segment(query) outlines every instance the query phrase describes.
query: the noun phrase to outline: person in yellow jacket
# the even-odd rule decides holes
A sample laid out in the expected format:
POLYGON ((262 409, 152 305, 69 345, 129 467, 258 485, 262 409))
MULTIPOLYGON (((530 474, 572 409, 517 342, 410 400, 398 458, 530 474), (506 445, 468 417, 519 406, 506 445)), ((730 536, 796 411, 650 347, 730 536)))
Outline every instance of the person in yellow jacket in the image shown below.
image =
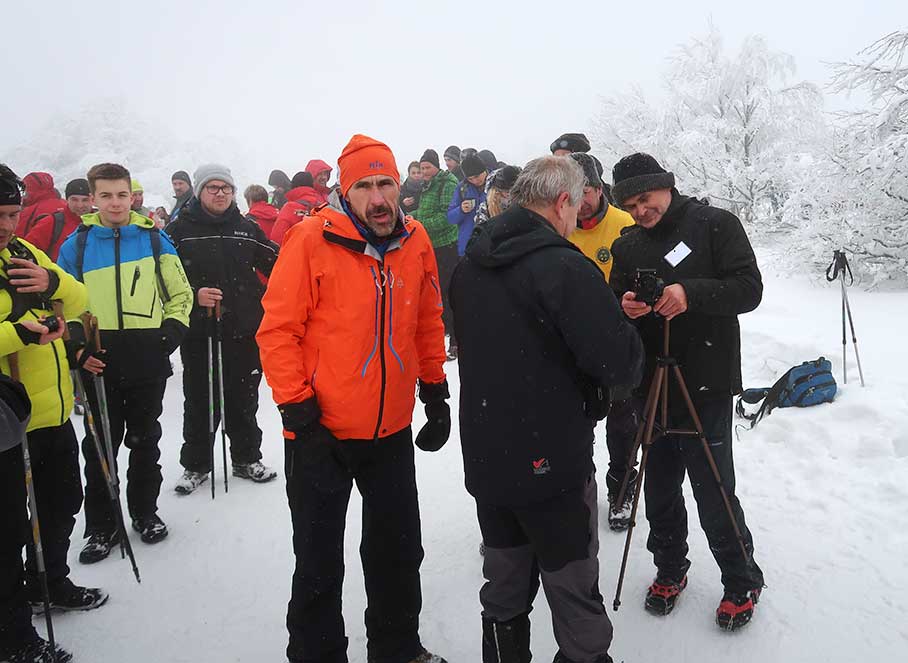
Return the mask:
MULTIPOLYGON (((94 384, 89 375, 103 372, 114 455, 123 439, 130 451, 126 496, 132 524, 144 543, 157 543, 168 535, 167 527, 157 514, 157 500, 162 480, 159 443, 163 432, 159 422, 167 379, 172 373, 169 355, 177 348, 187 332, 194 296, 176 251, 168 236, 156 229, 152 220, 131 210, 131 177, 123 166, 107 163, 94 166, 87 175, 93 203, 100 211, 83 216, 83 225, 62 245, 57 264, 87 286, 90 312, 97 317, 104 353, 99 357, 90 346, 76 352, 79 366, 86 372, 83 382, 97 421, 100 416, 94 384)), ((94 563, 106 558, 120 535, 94 443, 87 425, 82 449, 85 460, 85 501, 86 543, 79 557, 81 563, 94 563)))
MULTIPOLYGON (((21 206, 22 183, 7 166, 0 164, 0 371, 21 381, 31 402, 31 417, 25 431, 30 452, 52 610, 89 610, 105 603, 108 594, 99 589, 76 586, 69 578, 67 559, 70 537, 83 498, 79 472, 77 439, 69 419, 73 404, 73 392, 62 334, 65 322, 54 315, 53 302, 62 302, 64 317, 74 318, 85 310, 87 301, 86 289, 32 245, 14 236, 21 206)), ((42 603, 33 546, 28 546, 25 567, 22 562, 22 549, 29 537, 22 448, 18 440, 0 439, 0 660, 52 660, 39 657, 51 654, 49 645, 38 636, 31 624, 31 603, 42 603)), ((55 660, 66 661, 68 655, 61 650, 55 660)))
MULTIPOLYGON (((608 282, 613 262, 611 248, 613 243, 620 235, 623 229, 634 225, 634 220, 628 213, 610 204, 606 194, 606 188, 601 178, 601 166, 592 155, 576 152, 568 155, 582 166, 586 178, 583 197, 577 220, 577 227, 567 239, 576 246, 599 267, 608 282)), ((609 504, 608 520, 610 528, 615 531, 623 531, 628 527, 633 497, 633 480, 636 475, 636 469, 631 468, 630 489, 621 504, 616 503, 617 495, 628 468, 628 461, 638 423, 639 404, 633 399, 630 387, 614 387, 610 390, 611 406, 606 423, 606 433, 609 456, 609 469, 606 475, 609 504)))

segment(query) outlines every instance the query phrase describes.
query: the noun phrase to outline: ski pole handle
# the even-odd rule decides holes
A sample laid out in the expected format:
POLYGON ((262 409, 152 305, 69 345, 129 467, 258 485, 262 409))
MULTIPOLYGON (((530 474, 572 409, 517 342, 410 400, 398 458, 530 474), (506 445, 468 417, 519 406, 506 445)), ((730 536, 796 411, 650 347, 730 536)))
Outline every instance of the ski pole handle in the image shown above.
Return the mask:
POLYGON ((219 300, 215 301, 214 309, 214 313, 215 317, 219 322, 221 319, 221 302, 222 301, 219 300))

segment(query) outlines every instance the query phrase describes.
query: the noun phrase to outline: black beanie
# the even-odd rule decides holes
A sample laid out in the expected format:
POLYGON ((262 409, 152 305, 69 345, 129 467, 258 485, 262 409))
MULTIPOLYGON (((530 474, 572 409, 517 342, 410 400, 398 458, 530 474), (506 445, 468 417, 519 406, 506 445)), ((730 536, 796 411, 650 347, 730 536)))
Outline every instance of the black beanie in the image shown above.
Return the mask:
POLYGON ((9 167, 4 164, 0 164, 0 205, 21 205, 24 186, 23 182, 19 178, 9 167))
POLYGON ((84 196, 90 196, 90 190, 88 180, 81 177, 68 182, 65 188, 65 198, 75 195, 84 196))
POLYGON ((672 189, 675 185, 675 179, 673 173, 666 171, 657 161, 654 157, 644 153, 636 153, 631 155, 624 157, 614 165, 612 195, 617 204, 621 205, 627 199, 645 192, 662 189, 672 189))
POLYGON ((450 145, 452 146, 447 147, 443 155, 445 158, 449 158, 461 163, 461 151, 459 147, 455 145, 450 145))
POLYGON ((490 184, 490 188, 494 188, 503 191, 508 191, 512 188, 521 172, 521 168, 511 165, 506 165, 493 173, 490 184))
POLYGON ((576 152, 569 156, 578 163, 583 170, 585 178, 585 185, 594 188, 603 188, 603 183, 600 176, 595 157, 586 153, 576 152))
POLYGON ((171 176, 171 181, 180 180, 186 182, 191 188, 192 182, 188 173, 182 170, 178 170, 171 176))
POLYGON ((493 152, 487 149, 483 149, 477 153, 478 157, 482 160, 488 170, 492 170, 496 168, 498 163, 498 159, 493 152))
POLYGON ((295 188, 304 186, 313 187, 314 185, 314 180, 311 173, 304 171, 300 171, 294 175, 290 183, 291 188, 295 188))
POLYGON ((465 177, 470 177, 477 176, 484 172, 487 172, 488 168, 481 158, 477 155, 470 155, 463 160, 461 167, 465 177))
POLYGON ((584 153, 589 152, 591 148, 589 141, 585 135, 581 133, 564 133, 551 144, 550 150, 553 154, 558 149, 568 150, 573 153, 579 152, 584 153))
POLYGON ((437 168, 440 168, 440 164, 438 155, 436 151, 430 148, 424 152, 424 153, 420 159, 420 163, 425 162, 431 163, 433 165, 437 168))

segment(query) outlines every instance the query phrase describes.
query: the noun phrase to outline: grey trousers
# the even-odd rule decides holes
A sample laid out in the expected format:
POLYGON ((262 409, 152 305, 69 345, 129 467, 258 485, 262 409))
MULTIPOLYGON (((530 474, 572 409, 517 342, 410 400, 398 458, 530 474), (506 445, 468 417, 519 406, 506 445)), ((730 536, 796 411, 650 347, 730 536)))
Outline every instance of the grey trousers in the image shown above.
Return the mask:
POLYGON ((501 623, 529 613, 541 581, 552 615, 554 635, 563 657, 574 663, 590 663, 606 654, 611 643, 613 630, 599 591, 597 486, 594 474, 582 486, 545 502, 518 508, 477 503, 478 518, 485 546, 483 573, 486 581, 480 592, 483 618, 501 623))

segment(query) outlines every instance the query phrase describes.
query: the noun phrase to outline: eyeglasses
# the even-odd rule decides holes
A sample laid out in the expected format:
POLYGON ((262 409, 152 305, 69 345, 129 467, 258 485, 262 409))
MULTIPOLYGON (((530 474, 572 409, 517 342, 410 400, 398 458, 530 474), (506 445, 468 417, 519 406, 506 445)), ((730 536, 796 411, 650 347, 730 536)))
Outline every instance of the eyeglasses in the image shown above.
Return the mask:
POLYGON ((234 191, 234 186, 228 184, 222 185, 218 185, 208 184, 204 187, 206 192, 212 195, 216 195, 220 192, 226 195, 232 194, 234 191))

